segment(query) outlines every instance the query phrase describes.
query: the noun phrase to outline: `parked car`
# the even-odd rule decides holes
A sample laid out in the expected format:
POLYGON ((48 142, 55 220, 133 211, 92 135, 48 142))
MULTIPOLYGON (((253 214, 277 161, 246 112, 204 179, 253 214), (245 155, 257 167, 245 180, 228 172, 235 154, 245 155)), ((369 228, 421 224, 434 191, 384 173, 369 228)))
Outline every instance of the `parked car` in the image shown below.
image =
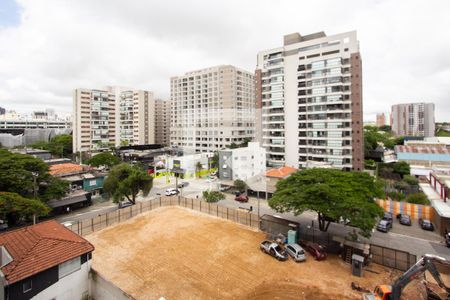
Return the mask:
POLYGON ((221 192, 226 191, 231 189, 231 186, 221 186, 220 189, 221 192))
POLYGON ((247 195, 243 194, 240 195, 235 197, 235 201, 242 202, 248 202, 249 199, 247 195))
POLYGON ((401 214, 399 218, 399 223, 403 225, 411 226, 412 224, 411 218, 410 216, 405 214, 401 214))
POLYGON ((260 244, 260 248, 262 252, 266 253, 277 259, 277 260, 284 261, 288 259, 288 255, 285 249, 280 245, 272 241, 266 240, 260 244))
POLYGON ((444 236, 445 238, 445 240, 446 246, 450 248, 450 232, 446 232, 444 236))
POLYGON ((392 227, 392 222, 384 219, 383 219, 379 221, 376 228, 378 231, 385 232, 387 233, 392 227))
POLYGON ((65 221, 67 222, 60 223, 67 228, 71 228, 71 227, 73 224, 73 222, 69 221, 65 221))
POLYGON ((128 207, 134 205, 131 202, 127 201, 120 201, 118 205, 119 210, 120 209, 128 207))
POLYGON ((432 231, 434 231, 434 227, 431 221, 427 219, 419 219, 419 224, 423 230, 432 231))
POLYGON ((306 260, 306 257, 304 249, 299 245, 295 243, 291 244, 287 244, 285 247, 288 254, 297 262, 302 262, 306 260))
POLYGON ((179 192, 179 190, 174 188, 170 188, 165 191, 165 195, 168 196, 177 195, 179 192))
POLYGON ((384 214, 382 220, 386 220, 391 222, 392 224, 393 220, 393 213, 389 212, 384 212, 384 214))
POLYGON ((0 231, 8 229, 8 225, 6 221, 5 220, 1 220, 0 218, 0 231))
POLYGON ((182 182, 178 184, 178 188, 183 188, 188 186, 189 184, 189 182, 182 182))
POLYGON ((324 247, 316 243, 308 241, 300 241, 300 245, 307 251, 317 260, 325 260, 327 255, 326 254, 324 247))

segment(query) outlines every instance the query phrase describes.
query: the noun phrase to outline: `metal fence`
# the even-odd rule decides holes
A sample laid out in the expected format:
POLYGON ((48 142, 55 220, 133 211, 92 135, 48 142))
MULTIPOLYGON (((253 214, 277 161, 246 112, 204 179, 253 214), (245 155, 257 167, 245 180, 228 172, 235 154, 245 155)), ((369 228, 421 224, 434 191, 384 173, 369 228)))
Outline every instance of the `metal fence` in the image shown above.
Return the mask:
POLYGON ((397 269, 404 271, 408 270, 410 267, 416 263, 417 259, 416 255, 414 255, 408 252, 380 246, 371 244, 370 248, 372 256, 372 262, 385 266, 397 269))
POLYGON ((226 207, 215 203, 208 203, 198 199, 187 198, 183 197, 163 197, 165 196, 153 199, 136 203, 136 205, 131 206, 111 212, 99 215, 95 217, 81 220, 67 227, 79 235, 84 236, 117 223, 123 222, 131 218, 144 212, 150 211, 157 208, 168 206, 180 206, 197 211, 228 220, 257 229, 259 228, 259 219, 257 215, 245 210, 226 207))

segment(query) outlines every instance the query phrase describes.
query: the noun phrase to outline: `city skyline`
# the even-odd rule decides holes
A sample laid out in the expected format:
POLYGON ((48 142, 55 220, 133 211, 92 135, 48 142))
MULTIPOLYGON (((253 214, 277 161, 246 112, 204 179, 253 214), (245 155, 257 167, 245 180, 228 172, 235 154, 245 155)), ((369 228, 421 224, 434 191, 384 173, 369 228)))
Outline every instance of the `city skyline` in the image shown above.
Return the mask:
POLYGON ((234 1, 212 5, 204 1, 176 2, 169 9, 162 3, 136 2, 132 4, 120 1, 103 2, 79 1, 70 4, 52 0, 34 1, 6 1, 0 3, 0 42, 5 46, 0 51, 0 102, 2 107, 24 113, 30 113, 43 107, 55 109, 58 114, 67 115, 71 110, 71 93, 74 88, 115 85, 155 91, 155 97, 168 98, 170 93, 170 77, 193 70, 224 64, 235 65, 253 72, 256 68, 256 55, 259 50, 273 48, 280 44, 282 36, 295 32, 310 33, 324 31, 331 35, 356 29, 361 45, 363 77, 364 121, 374 120, 377 112, 388 111, 392 104, 426 101, 436 104, 436 121, 446 121, 450 111, 448 100, 450 89, 447 83, 450 70, 450 62, 446 55, 450 37, 433 34, 436 28, 446 28, 450 22, 445 16, 450 8, 448 1, 436 1, 431 4, 418 1, 408 2, 408 6, 386 1, 348 3, 352 10, 328 1, 309 3, 286 2, 281 4, 271 1, 239 3, 234 1), (262 24, 256 21, 263 15, 272 15, 272 21, 262 24), (103 11, 100 22, 90 11, 103 11), (298 18, 299 10, 312 12, 298 18), (46 7, 53 7, 50 16, 46 7))

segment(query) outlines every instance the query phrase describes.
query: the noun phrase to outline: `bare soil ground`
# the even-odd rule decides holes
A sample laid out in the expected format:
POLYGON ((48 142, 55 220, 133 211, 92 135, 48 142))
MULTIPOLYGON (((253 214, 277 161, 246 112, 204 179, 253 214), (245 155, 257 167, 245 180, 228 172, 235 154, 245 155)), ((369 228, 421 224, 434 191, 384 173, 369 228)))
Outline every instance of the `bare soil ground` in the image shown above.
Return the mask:
MULTIPOLYGON (((130 295, 138 299, 202 299, 361 299, 361 293, 352 290, 350 286, 352 281, 372 290, 378 284, 389 284, 401 273, 378 265, 370 267, 381 274, 365 272, 363 278, 351 276, 350 266, 335 256, 331 256, 325 261, 317 262, 309 255, 305 263, 296 263, 291 260, 280 262, 259 251, 259 243, 265 238, 265 234, 235 223, 179 207, 166 207, 151 211, 87 236, 88 240, 96 246, 93 255, 93 268, 108 280, 112 282, 130 295)), ((403 299, 422 299, 414 286, 407 288, 403 299)))

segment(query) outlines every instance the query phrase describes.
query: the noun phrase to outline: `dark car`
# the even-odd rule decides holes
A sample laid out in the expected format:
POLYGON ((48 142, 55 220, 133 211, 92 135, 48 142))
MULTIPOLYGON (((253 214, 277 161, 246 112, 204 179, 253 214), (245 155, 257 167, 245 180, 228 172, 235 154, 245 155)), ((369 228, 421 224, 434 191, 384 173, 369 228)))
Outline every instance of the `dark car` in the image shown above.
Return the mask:
POLYGON ((429 231, 434 231, 434 227, 431 221, 427 219, 419 219, 419 225, 420 225, 422 229, 429 231))
POLYGON ((411 226, 412 224, 411 218, 410 216, 405 214, 401 214, 399 217, 399 223, 403 225, 411 226))
POLYGON ((183 182, 178 184, 178 188, 184 188, 188 186, 189 184, 189 182, 183 182))
POLYGON ((386 220, 391 222, 392 224, 393 220, 393 214, 390 212, 384 212, 384 214, 382 220, 386 220))
POLYGON ((387 233, 392 227, 392 222, 388 220, 384 219, 383 219, 379 221, 376 228, 378 231, 385 232, 387 233))
POLYGON ((445 237, 445 240, 446 246, 450 248, 450 233, 448 232, 447 232, 444 237, 445 237))
POLYGON ((248 202, 249 199, 247 195, 242 194, 240 195, 235 197, 235 201, 242 202, 248 202))
POLYGON ((321 260, 325 260, 327 255, 326 254, 324 247, 316 243, 308 241, 300 241, 299 244, 307 251, 317 260, 319 261, 321 260))

